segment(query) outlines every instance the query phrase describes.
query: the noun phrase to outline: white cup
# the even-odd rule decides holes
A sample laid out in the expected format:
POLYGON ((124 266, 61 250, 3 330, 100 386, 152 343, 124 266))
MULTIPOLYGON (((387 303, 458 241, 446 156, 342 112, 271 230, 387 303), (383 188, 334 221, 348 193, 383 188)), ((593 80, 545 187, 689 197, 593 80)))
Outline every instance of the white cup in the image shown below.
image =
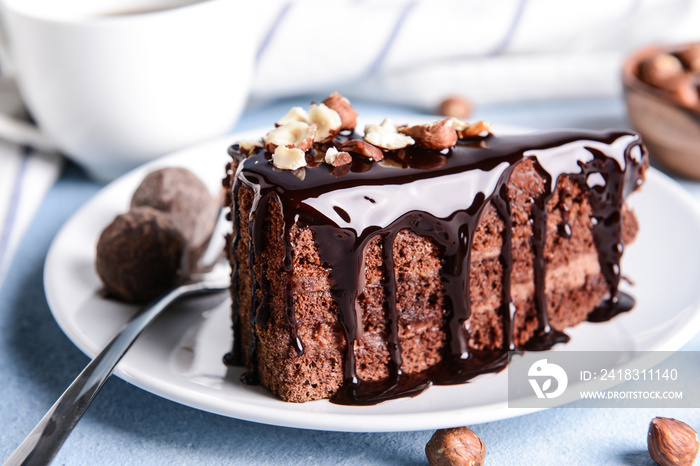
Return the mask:
POLYGON ((137 165, 174 150, 227 132, 233 127, 246 101, 253 69, 255 48, 255 18, 250 18, 248 2, 224 0, 5 0, 3 11, 10 63, 22 97, 38 127, 38 132, 4 116, 0 122, 0 136, 46 148, 55 147, 82 166, 94 177, 105 180, 114 178, 137 165))

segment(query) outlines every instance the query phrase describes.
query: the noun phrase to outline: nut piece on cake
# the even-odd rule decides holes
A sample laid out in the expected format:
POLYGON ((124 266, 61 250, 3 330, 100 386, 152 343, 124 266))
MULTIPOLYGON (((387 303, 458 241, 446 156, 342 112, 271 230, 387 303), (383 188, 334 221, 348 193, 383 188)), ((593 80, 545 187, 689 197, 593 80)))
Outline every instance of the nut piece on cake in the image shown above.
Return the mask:
POLYGON ((458 141, 458 136, 454 126, 454 122, 452 118, 448 118, 429 124, 412 126, 408 127, 399 127, 398 131, 409 136, 415 140, 417 145, 431 150, 435 150, 439 151, 453 146, 458 141))
POLYGON ((274 151, 272 155, 273 165, 277 168, 287 170, 294 170, 306 166, 305 152, 298 148, 285 146, 278 146, 274 151))
POLYGON ((492 134, 492 125, 484 121, 479 121, 472 124, 464 122, 453 117, 452 121, 459 138, 468 139, 478 137, 484 137, 492 134))
POLYGON ((317 135, 318 129, 317 125, 313 124, 309 124, 301 121, 290 121, 268 132, 263 138, 266 149, 270 152, 274 152, 278 147, 282 146, 300 149, 303 153, 311 148, 317 135))
POLYGON ((443 429, 437 430, 426 445, 425 450, 430 466, 482 466, 484 462, 486 451, 483 441, 468 427, 456 427, 458 428, 443 429))
POLYGON ((278 146, 286 146, 290 148, 297 148, 306 153, 315 143, 325 143, 331 140, 342 130, 352 130, 356 127, 357 113, 346 98, 335 92, 320 104, 312 103, 307 111, 301 107, 296 106, 291 108, 284 116, 277 121, 276 128, 268 132, 263 139, 267 150, 272 154, 278 146))
POLYGON ((364 140, 380 148, 388 150, 398 150, 413 145, 416 141, 409 136, 399 132, 396 126, 392 123, 390 119, 386 117, 380 125, 374 124, 369 124, 365 126, 365 131, 364 140))
POLYGON ((356 127, 358 114, 350 104, 349 100, 336 92, 335 92, 321 102, 331 109, 337 112, 341 120, 340 130, 352 130, 356 127))
POLYGON ((264 146, 261 140, 251 139, 246 139, 248 140, 243 140, 238 143, 238 147, 241 152, 245 153, 249 153, 257 148, 263 148, 264 146))
POLYGON ((383 158, 383 153, 381 149, 366 141, 358 139, 351 139, 340 146, 340 150, 358 154, 369 159, 376 161, 381 161, 383 158))
POLYGON ((352 162, 352 157, 349 153, 344 151, 340 151, 334 147, 329 147, 326 152, 324 159, 326 163, 334 167, 338 167, 346 165, 352 162))
POLYGON ((342 124, 341 116, 337 112, 326 105, 322 103, 320 104, 312 104, 309 109, 308 115, 312 123, 316 124, 318 128, 314 142, 323 142, 328 141, 334 137, 341 130, 342 124))

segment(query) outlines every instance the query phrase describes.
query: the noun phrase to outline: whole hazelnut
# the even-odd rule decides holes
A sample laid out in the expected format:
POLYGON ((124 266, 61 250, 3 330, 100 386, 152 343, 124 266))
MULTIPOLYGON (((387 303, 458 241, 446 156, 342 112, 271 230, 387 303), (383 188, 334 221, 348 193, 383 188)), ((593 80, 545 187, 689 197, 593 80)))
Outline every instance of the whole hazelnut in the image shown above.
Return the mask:
POLYGON ((649 454, 653 460, 662 466, 674 466, 692 465, 697 455, 699 446, 695 430, 687 424, 672 418, 657 417, 652 420, 650 424, 647 438, 649 454))
POLYGON ((700 95, 697 84, 694 78, 691 74, 684 74, 668 82, 667 89, 678 102, 687 107, 694 107, 700 104, 700 95))
POLYGON ((700 72, 700 43, 695 43, 684 49, 675 53, 675 55, 683 64, 686 69, 693 72, 700 72))
POLYGON ((639 78, 648 84, 661 89, 668 89, 674 85, 674 80, 683 75, 684 71, 683 65, 679 59, 671 54, 661 53, 641 62, 639 66, 639 78))
POLYGON ((478 436, 470 429, 466 427, 456 427, 458 428, 443 429, 437 430, 433 435, 427 444, 425 450, 430 466, 479 466, 483 465, 486 453, 484 444, 478 436))
POLYGON ((438 110, 438 114, 450 117, 461 119, 467 118, 471 115, 473 107, 469 100, 461 96, 449 96, 440 103, 438 110))

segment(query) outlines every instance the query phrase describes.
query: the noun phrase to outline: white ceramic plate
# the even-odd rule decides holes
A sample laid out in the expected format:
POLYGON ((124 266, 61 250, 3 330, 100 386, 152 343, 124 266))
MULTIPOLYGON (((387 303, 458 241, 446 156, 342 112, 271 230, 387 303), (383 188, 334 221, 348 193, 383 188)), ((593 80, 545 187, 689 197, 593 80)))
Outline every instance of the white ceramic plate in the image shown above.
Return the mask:
MULTIPOLYGON (((173 401, 230 417, 282 426, 339 431, 395 431, 432 429, 491 421, 529 413, 535 409, 509 409, 507 405, 507 373, 484 376, 474 383, 455 386, 432 387, 419 396, 366 407, 338 406, 324 400, 295 404, 281 402, 259 387, 244 386, 239 380, 242 369, 229 369, 220 362, 231 345, 228 302, 202 312, 202 302, 190 302, 165 315, 143 334, 118 366, 116 374, 130 383, 173 401)), ((631 199, 641 225, 640 233, 635 243, 627 249, 622 269, 635 285, 631 292, 637 299, 637 308, 604 324, 584 323, 568 331, 572 342, 558 350, 676 350, 685 344, 700 328, 700 240, 700 214, 693 198, 667 177, 651 169, 645 187, 631 199)), ((71 218, 56 237, 48 255, 45 268, 45 288, 48 302, 55 318, 66 335, 87 355, 94 357, 137 308, 105 299, 99 295, 100 283, 94 271, 94 250, 100 232, 117 214, 127 210, 131 195, 146 173, 160 166, 186 166, 206 181, 213 191, 219 188, 228 144, 240 138, 257 137, 265 131, 258 130, 210 142, 185 150, 133 171, 104 188, 71 218)))

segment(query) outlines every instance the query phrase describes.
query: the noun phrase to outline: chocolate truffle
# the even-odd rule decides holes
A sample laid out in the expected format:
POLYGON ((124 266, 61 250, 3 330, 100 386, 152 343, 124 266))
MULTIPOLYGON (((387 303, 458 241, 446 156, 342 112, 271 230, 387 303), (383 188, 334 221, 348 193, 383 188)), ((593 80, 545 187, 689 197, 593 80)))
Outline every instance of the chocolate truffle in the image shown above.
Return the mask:
POLYGON ((178 280, 179 268, 187 242, 173 220, 173 216, 147 206, 135 208, 128 212, 117 216, 114 220, 101 234, 97 246, 96 269, 109 295, 130 302, 144 302, 154 298, 172 286, 178 280))
POLYGON ((194 246, 199 246, 207 242, 215 223, 218 207, 204 183, 190 171, 181 167, 167 167, 148 174, 134 193, 131 203, 131 208, 142 206, 148 206, 158 210, 172 214, 172 220, 187 242, 194 246))

